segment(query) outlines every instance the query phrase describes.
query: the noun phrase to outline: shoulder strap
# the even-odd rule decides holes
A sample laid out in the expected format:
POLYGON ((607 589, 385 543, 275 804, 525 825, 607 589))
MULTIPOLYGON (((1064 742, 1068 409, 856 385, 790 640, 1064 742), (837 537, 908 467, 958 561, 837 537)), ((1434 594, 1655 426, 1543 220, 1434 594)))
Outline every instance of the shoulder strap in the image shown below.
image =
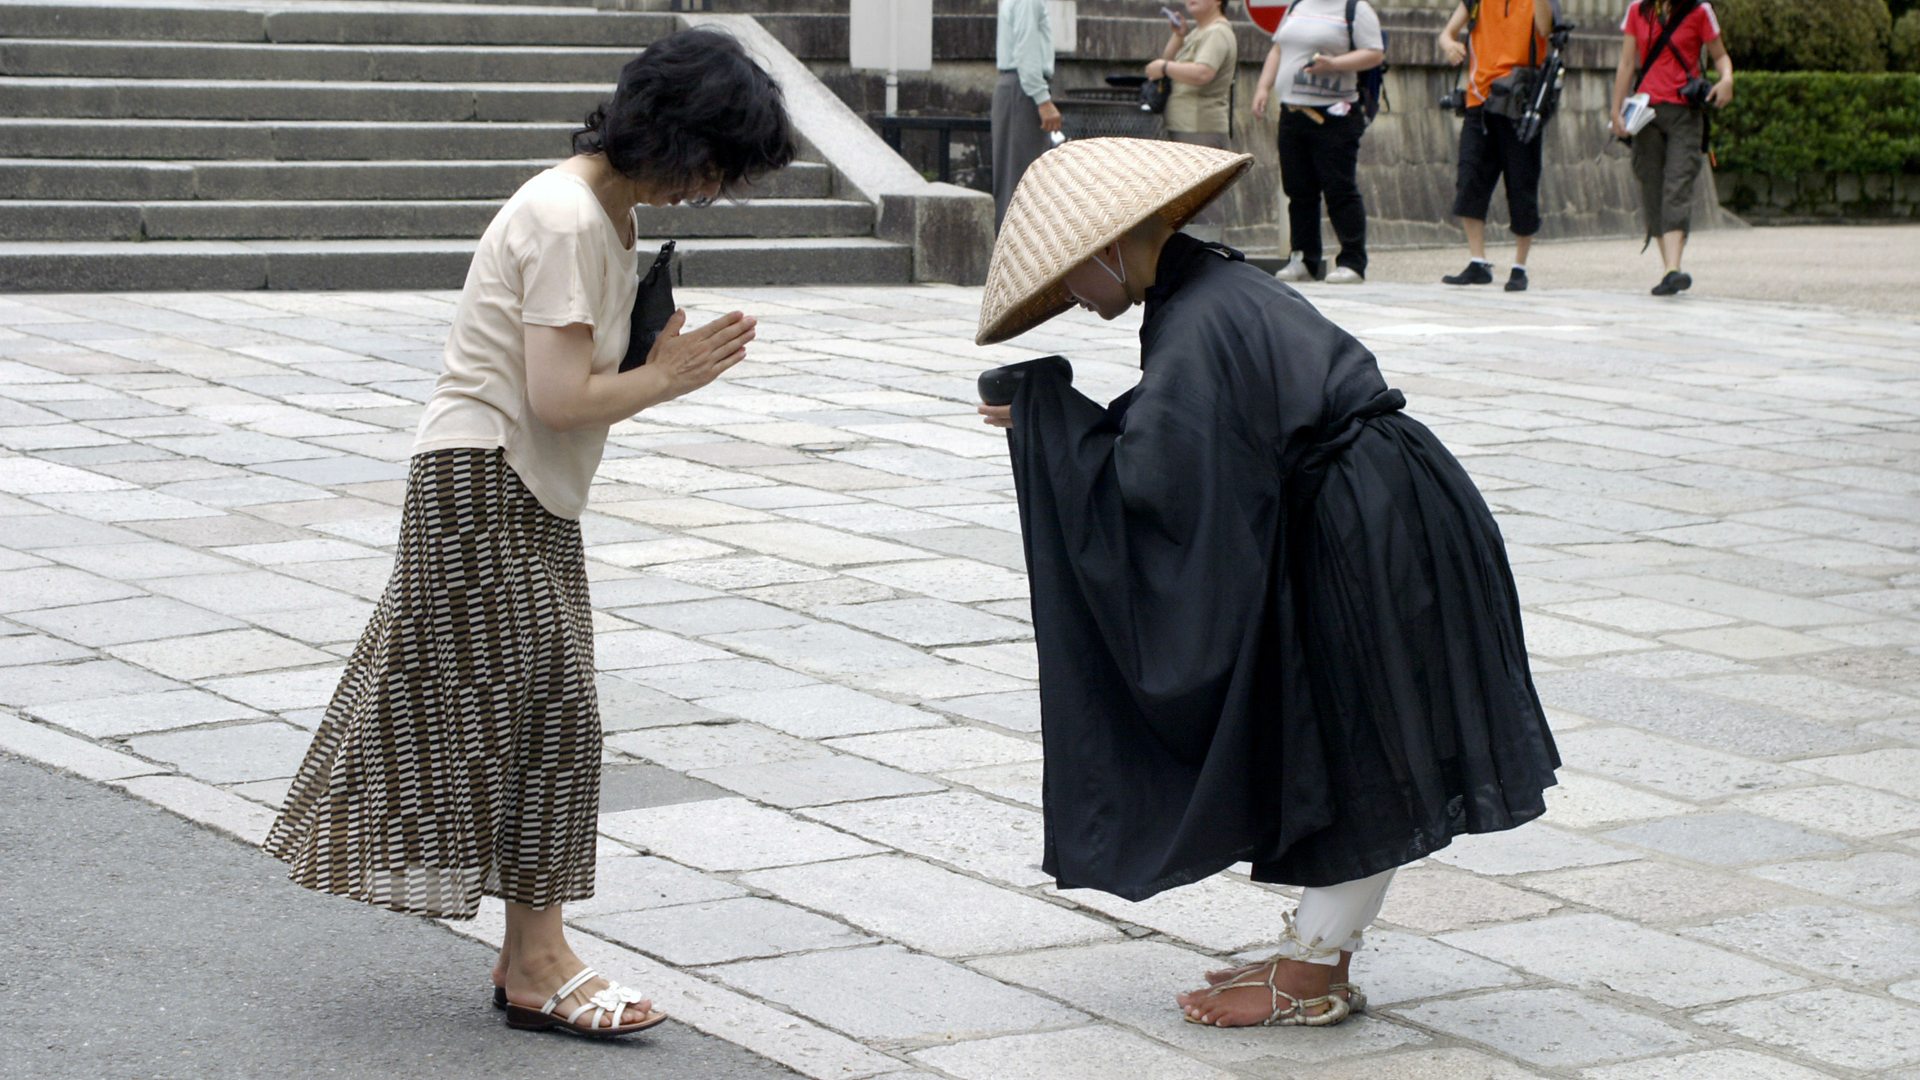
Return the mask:
MULTIPOLYGON (((1642 58, 1628 95, 1636 93, 1655 62, 1663 51, 1668 48, 1674 35, 1679 27, 1691 14, 1698 5, 1698 0, 1676 0, 1660 35, 1642 58)), ((1643 17, 1648 16, 1650 0, 1639 0, 1643 17)))
MULTIPOLYGON (((1538 53, 1538 43, 1540 38, 1530 11, 1526 31, 1528 36, 1529 52, 1527 68, 1538 68, 1541 62, 1538 53)), ((1532 0, 1535 5, 1544 2, 1550 2, 1550 0, 1532 0)), ((1550 15, 1550 26, 1552 19, 1550 15)))
POLYGON ((1346 0, 1345 11, 1345 18, 1349 40, 1350 51, 1357 49, 1354 26, 1357 12, 1358 0, 1346 0))

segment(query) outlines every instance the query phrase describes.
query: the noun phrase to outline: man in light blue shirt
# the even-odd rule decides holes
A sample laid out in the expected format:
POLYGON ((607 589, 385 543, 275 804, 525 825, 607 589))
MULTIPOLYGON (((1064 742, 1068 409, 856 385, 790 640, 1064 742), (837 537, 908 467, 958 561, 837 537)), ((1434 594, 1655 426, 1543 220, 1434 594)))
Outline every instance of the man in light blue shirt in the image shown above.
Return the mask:
POLYGON ((1049 135, 1061 128, 1061 114, 1051 98, 1049 81, 1054 72, 1054 47, 1046 0, 998 0, 997 64, 1000 74, 993 98, 991 117, 992 166, 997 229, 1021 177, 1034 159, 1051 147, 1049 135))

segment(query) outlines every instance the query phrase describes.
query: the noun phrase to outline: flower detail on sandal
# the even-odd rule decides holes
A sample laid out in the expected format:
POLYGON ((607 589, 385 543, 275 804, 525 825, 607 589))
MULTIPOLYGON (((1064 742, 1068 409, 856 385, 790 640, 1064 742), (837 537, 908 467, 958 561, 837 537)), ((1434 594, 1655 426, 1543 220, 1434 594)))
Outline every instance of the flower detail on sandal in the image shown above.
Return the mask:
POLYGON ((609 1027, 615 1027, 630 1005, 637 1005, 646 1000, 646 995, 609 980, 608 986, 594 994, 587 1001, 567 1017, 567 1023, 577 1025, 580 1015, 590 1008, 595 1010, 589 1026, 593 1029, 599 1029, 603 1015, 609 1027))

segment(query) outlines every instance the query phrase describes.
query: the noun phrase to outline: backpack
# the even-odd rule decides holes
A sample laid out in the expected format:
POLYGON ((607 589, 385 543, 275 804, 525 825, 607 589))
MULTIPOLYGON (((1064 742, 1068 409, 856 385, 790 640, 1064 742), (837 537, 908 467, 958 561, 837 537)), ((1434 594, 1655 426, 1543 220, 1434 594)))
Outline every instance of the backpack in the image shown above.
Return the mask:
MULTIPOLYGON (((1390 108, 1385 86, 1385 75, 1390 68, 1384 58, 1378 66, 1358 73, 1358 91, 1365 121, 1369 125, 1384 106, 1390 108)), ((1346 0, 1345 11, 1350 50, 1357 49, 1354 34, 1354 25, 1359 0, 1346 0)), ((1387 48, 1387 32, 1381 27, 1382 52, 1387 48)))

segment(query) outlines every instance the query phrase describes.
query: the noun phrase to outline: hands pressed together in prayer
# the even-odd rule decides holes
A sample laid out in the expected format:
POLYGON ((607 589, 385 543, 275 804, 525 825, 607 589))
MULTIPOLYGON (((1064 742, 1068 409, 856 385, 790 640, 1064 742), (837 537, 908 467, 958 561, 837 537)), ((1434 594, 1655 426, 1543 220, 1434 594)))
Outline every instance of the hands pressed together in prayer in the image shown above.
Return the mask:
POLYGON ((681 397, 710 384, 721 374, 745 358, 747 345, 756 337, 757 320, 736 311, 716 319, 695 330, 686 331, 687 312, 681 308, 670 318, 649 352, 647 367, 661 375, 667 399, 681 397))

